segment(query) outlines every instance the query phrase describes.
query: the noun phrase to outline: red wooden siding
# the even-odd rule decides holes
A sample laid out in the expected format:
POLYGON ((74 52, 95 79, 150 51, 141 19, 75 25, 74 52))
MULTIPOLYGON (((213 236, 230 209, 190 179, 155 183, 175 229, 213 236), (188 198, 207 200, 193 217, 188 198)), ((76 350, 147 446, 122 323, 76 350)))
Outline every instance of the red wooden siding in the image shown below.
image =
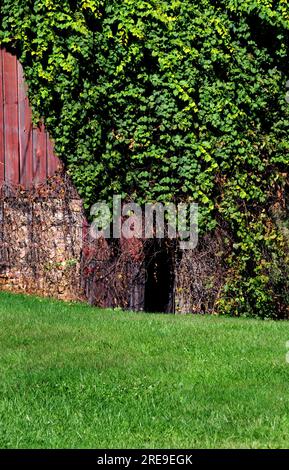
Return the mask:
POLYGON ((47 178, 53 176, 61 163, 54 153, 53 144, 46 131, 43 123, 38 126, 33 126, 32 121, 32 114, 27 95, 27 87, 25 82, 23 69, 16 57, 9 53, 4 49, 0 49, 0 186, 5 182, 14 185, 20 185, 27 189, 31 188, 31 186, 45 182, 47 178))
POLYGON ((33 129, 33 179, 36 184, 46 179, 47 172, 46 171, 47 146, 46 139, 46 135, 44 126, 41 122, 40 126, 33 129))
POLYGON ((18 121, 18 106, 17 99, 18 101, 17 84, 17 64, 16 57, 9 54, 3 53, 3 84, 4 106, 4 125, 5 133, 4 131, 5 151, 4 155, 5 163, 5 179, 8 183, 15 184, 19 184, 19 144, 18 121))
POLYGON ((19 127, 19 153, 20 183, 27 187, 31 186, 33 182, 33 153, 32 124, 32 114, 27 94, 27 87, 25 83, 23 69, 18 61, 18 105, 19 127))
POLYGON ((59 160, 57 156, 55 155, 54 150, 53 142, 49 136, 48 132, 47 135, 47 148, 46 146, 47 152, 47 156, 46 160, 47 164, 47 174, 51 176, 52 175, 55 173, 55 169, 57 169, 59 165, 59 160))
POLYGON ((4 132, 4 106, 3 85, 3 56, 0 48, 0 182, 5 180, 4 179, 4 163, 5 165, 4 158, 5 151, 4 132))

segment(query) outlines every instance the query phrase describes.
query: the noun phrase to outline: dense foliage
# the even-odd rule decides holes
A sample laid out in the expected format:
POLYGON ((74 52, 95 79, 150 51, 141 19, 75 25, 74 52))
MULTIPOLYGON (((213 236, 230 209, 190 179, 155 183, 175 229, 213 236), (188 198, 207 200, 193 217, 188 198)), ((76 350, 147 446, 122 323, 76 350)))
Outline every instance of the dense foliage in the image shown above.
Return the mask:
POLYGON ((220 310, 232 313, 257 313, 261 315, 287 315, 289 303, 286 234, 286 206, 285 195, 289 157, 289 106, 286 100, 286 82, 289 77, 289 0, 147 0, 17 0, 2 0, 1 15, 1 42, 16 50, 24 65, 36 116, 43 116, 55 139, 57 152, 63 159, 88 208, 96 200, 109 198, 115 192, 139 201, 192 200, 201 204, 201 229, 212 230, 221 226, 226 232, 232 249, 228 264, 228 279, 219 303, 220 310))

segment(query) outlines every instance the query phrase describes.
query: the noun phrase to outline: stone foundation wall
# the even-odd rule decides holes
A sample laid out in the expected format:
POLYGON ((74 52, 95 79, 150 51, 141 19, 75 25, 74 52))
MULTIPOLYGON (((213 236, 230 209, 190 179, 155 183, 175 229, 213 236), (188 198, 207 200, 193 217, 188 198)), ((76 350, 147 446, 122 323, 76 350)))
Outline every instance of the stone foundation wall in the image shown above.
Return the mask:
POLYGON ((81 286, 81 272, 82 234, 84 219, 84 215, 81 201, 70 182, 64 176, 56 176, 46 185, 31 191, 11 190, 11 188, 2 188, 0 196, 0 288, 20 292, 30 293, 68 300, 85 300, 81 286))
POLYGON ((224 244, 225 234, 221 232, 216 231, 211 235, 207 235, 203 236, 195 250, 186 250, 181 253, 180 259, 175 269, 175 313, 183 314, 192 313, 215 313, 220 296, 225 282, 226 274, 226 270, 224 261, 228 248, 224 244))
POLYGON ((166 299, 162 301, 162 311, 181 313, 214 313, 223 286, 226 273, 223 261, 227 249, 223 244, 224 235, 220 233, 203 237, 196 250, 183 252, 177 256, 172 247, 157 246, 149 241, 135 239, 127 240, 123 239, 117 240, 91 239, 88 223, 85 218, 81 200, 67 176, 60 174, 50 179, 47 183, 30 191, 6 187, 0 188, 0 289, 52 297, 64 300, 82 300, 101 307, 120 307, 132 310, 145 310, 151 303, 158 312, 156 298, 150 303, 150 296, 164 296, 160 290, 170 288, 166 299), (161 281, 164 276, 169 286, 163 285, 161 281))

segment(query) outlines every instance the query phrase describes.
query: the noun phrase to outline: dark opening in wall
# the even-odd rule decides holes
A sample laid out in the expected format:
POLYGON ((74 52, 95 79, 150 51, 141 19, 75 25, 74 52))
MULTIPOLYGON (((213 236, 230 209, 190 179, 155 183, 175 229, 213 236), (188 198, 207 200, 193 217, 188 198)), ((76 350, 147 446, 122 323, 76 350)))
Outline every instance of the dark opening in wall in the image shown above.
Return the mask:
POLYGON ((161 240, 154 240, 147 253, 145 270, 146 274, 145 289, 144 309, 146 312, 167 313, 174 313, 174 260, 173 255, 174 251, 167 246, 165 241, 161 240))

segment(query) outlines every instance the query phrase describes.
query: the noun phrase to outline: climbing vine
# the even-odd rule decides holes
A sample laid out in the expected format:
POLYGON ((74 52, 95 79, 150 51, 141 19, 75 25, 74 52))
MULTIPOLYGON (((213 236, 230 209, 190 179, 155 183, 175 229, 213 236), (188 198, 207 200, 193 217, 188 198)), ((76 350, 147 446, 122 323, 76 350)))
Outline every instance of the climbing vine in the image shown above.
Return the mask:
POLYGON ((225 260, 227 276, 217 307, 219 311, 234 314, 257 314, 261 316, 287 316, 289 312, 288 254, 286 233, 286 186, 288 182, 289 146, 289 106, 286 100, 286 82, 289 78, 289 2, 285 0, 146 0, 17 0, 2 0, 0 31, 1 44, 15 51, 24 65, 35 117, 43 117, 55 140, 57 153, 62 158, 88 210, 93 201, 110 198, 114 192, 137 201, 193 201, 200 204, 200 232, 213 232, 220 227, 229 235, 224 242, 232 248, 225 260))

